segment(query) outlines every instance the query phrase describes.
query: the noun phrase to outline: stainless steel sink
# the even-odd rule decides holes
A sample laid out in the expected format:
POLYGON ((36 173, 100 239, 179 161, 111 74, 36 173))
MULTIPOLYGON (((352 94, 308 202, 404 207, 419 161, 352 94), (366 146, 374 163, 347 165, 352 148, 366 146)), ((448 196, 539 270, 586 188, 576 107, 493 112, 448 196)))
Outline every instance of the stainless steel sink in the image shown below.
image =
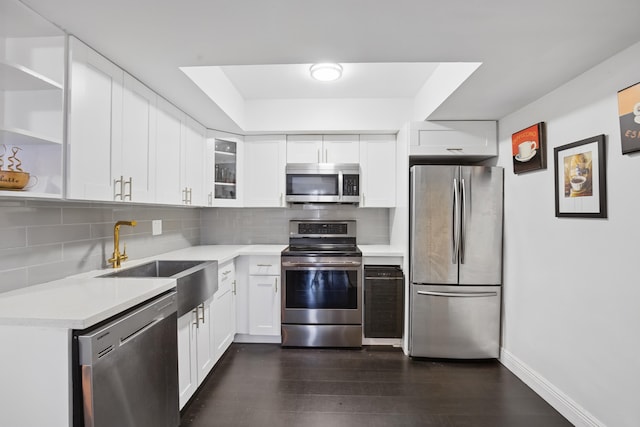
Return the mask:
POLYGON ((178 317, 192 310, 213 295, 217 290, 217 261, 189 261, 158 260, 106 274, 98 277, 107 278, 119 277, 134 278, 155 278, 164 277, 176 279, 178 296, 177 303, 178 317))

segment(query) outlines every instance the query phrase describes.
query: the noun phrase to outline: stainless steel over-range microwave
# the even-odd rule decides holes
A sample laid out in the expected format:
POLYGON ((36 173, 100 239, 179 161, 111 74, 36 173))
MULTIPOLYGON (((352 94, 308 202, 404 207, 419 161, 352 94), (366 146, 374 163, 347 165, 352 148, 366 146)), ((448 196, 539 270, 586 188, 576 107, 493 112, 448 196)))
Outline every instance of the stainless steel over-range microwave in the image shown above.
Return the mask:
POLYGON ((286 201, 290 203, 358 203, 360 196, 360 169, 359 164, 339 164, 317 163, 312 164, 302 163, 294 163, 286 165, 286 201))

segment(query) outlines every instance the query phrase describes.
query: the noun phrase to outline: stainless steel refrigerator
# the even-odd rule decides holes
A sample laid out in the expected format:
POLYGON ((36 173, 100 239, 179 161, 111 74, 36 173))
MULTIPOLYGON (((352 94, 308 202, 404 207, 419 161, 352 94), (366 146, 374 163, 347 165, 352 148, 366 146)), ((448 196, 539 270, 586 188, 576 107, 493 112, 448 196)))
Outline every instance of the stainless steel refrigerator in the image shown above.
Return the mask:
POLYGON ((409 350, 411 356, 423 357, 473 359, 478 358, 497 358, 499 350, 502 271, 503 195, 503 169, 497 167, 467 166, 417 165, 411 167, 410 248, 410 333, 409 350))

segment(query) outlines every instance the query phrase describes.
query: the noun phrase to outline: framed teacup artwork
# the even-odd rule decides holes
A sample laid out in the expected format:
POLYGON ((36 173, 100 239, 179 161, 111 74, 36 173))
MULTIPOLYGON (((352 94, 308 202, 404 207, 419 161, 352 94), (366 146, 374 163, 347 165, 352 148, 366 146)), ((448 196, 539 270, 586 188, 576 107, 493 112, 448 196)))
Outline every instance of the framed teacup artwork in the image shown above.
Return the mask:
POLYGON ((640 83, 636 84, 618 92, 618 100, 619 118, 621 134, 622 152, 624 154, 640 151, 640 83))
POLYGON ((607 218, 606 181, 605 143, 604 134, 554 148, 555 178, 555 217, 607 218))
POLYGON ((540 122, 527 128, 517 132, 512 135, 512 152, 514 173, 517 174, 530 171, 542 169, 546 169, 546 146, 544 122, 540 122))

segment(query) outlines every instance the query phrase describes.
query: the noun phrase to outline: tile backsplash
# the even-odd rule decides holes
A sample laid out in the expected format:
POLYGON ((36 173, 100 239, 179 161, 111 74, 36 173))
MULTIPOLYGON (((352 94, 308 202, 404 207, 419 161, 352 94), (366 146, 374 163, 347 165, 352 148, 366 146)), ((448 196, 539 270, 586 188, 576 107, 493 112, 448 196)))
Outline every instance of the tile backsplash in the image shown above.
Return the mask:
POLYGON ((0 199, 0 292, 7 291, 58 279, 83 272, 107 267, 107 261, 113 253, 113 226, 117 220, 137 220, 137 227, 121 226, 121 245, 126 242, 129 259, 138 259, 201 244, 286 244, 288 240, 288 224, 291 219, 357 220, 357 241, 361 244, 389 244, 389 209, 361 209, 348 205, 315 206, 301 205, 288 208, 203 208, 170 207, 63 201, 0 199), (162 235, 152 236, 152 220, 162 220, 162 235))
POLYGON ((362 244, 389 244, 389 209, 383 208, 369 208, 365 209, 347 205, 330 205, 326 206, 304 205, 295 205, 289 208, 235 208, 205 209, 202 213, 202 244, 284 244, 288 243, 289 220, 298 219, 357 220, 357 243, 362 244))
POLYGON ((0 199, 0 292, 6 291, 57 279, 86 271, 108 267, 106 260, 111 257, 113 250, 113 226, 117 220, 136 220, 138 225, 134 227, 121 226, 121 245, 126 242, 128 255, 133 259, 137 259, 200 244, 200 209, 190 208, 52 201, 0 199), (162 220, 162 235, 152 236, 152 220, 162 220))

